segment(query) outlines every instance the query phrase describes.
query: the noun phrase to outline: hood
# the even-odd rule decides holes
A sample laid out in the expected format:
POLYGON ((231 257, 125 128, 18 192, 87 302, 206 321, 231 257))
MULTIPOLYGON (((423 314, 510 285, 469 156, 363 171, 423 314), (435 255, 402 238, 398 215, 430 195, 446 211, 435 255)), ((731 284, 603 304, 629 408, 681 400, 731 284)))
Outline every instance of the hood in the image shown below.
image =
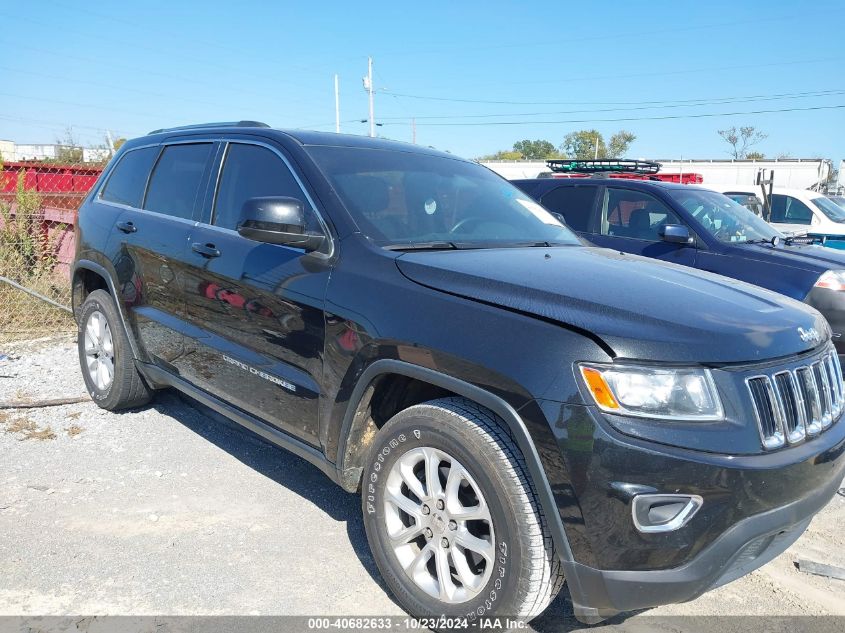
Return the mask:
POLYGON ((791 299, 742 282, 672 264, 600 248, 583 247, 460 250, 405 253, 395 260, 404 276, 423 286, 552 321, 597 335, 620 358, 657 361, 713 364, 755 361, 797 354, 814 347, 801 339, 797 328, 815 328, 826 341, 830 331, 824 318, 812 308, 791 299))
POLYGON ((738 243, 731 246, 741 249, 746 257, 753 252, 752 257, 759 261, 769 261, 806 270, 819 275, 829 269, 845 270, 845 251, 818 245, 779 245, 775 247, 764 244, 752 244, 742 245, 738 243))

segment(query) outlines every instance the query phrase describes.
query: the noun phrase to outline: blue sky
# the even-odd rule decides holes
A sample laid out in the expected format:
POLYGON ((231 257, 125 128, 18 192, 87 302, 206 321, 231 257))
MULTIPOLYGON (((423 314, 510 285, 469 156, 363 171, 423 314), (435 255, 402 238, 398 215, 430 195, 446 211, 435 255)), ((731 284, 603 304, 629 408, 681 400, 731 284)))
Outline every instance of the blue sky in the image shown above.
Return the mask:
POLYGON ((823 0, 811 4, 773 0, 762 2, 559 2, 537 3, 497 2, 255 2, 171 1, 73 3, 68 0, 4 3, 0 10, 0 45, 5 52, 0 64, 0 137, 21 143, 54 142, 69 126, 81 143, 100 144, 106 128, 120 136, 134 137, 159 127, 206 121, 256 119, 280 127, 334 130, 333 74, 340 75, 342 132, 366 134, 367 99, 362 84, 368 54, 374 57, 378 134, 400 140, 411 140, 411 118, 417 118, 417 142, 471 157, 503 149, 524 138, 543 138, 558 144, 569 131, 595 127, 607 135, 624 127, 638 136, 628 155, 647 158, 725 158, 727 146, 715 131, 731 125, 755 125, 770 136, 756 148, 770 156, 845 158, 845 107, 845 82, 845 48, 842 44, 845 3, 823 0), (722 113, 819 107, 821 109, 726 116, 722 113))

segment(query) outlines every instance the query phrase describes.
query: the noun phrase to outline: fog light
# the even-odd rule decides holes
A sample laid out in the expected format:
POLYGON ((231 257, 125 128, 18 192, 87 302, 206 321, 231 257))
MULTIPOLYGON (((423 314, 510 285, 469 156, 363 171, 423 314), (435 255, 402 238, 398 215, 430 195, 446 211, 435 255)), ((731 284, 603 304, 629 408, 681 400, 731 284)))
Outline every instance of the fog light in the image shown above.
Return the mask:
POLYGON ((649 533, 667 532, 676 530, 684 526, 697 512, 703 504, 703 499, 697 495, 663 494, 642 494, 634 497, 632 504, 632 516, 634 524, 640 532, 649 533))

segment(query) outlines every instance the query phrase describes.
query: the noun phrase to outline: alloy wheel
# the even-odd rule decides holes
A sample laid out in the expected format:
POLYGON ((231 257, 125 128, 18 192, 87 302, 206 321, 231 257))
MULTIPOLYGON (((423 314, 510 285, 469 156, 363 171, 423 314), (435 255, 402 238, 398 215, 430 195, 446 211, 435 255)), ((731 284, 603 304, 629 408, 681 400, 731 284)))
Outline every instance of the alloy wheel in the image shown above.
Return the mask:
POLYGON ((110 328, 105 316, 100 312, 95 310, 90 314, 85 328, 84 337, 85 358, 89 376, 96 387, 100 390, 106 390, 113 381, 114 373, 114 345, 110 328))
POLYGON ((489 508, 479 487, 467 469, 448 453, 431 447, 418 447, 401 456, 391 469, 387 477, 384 496, 384 523, 392 549, 399 563, 413 582, 429 595, 443 602, 453 604, 467 601, 479 594, 491 576, 495 560, 495 536, 489 508))

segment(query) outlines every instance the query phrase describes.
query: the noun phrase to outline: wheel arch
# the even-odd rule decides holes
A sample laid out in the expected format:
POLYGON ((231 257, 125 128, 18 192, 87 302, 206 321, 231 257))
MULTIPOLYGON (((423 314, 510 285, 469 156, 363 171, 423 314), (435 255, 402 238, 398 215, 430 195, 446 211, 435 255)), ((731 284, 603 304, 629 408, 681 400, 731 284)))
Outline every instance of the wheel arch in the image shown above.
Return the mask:
POLYGON ((140 358, 138 348, 131 329, 127 325, 125 308, 115 285, 113 277, 103 265, 87 259, 82 259, 75 262, 71 271, 72 307, 74 315, 78 320, 79 310, 86 297, 94 289, 104 289, 112 296, 120 318, 122 326, 129 342, 133 355, 136 360, 140 358), (91 287, 92 282, 99 285, 91 287))
POLYGON ((362 373, 355 386, 340 428, 337 459, 338 480, 341 486, 352 493, 358 489, 363 471, 363 460, 375 434, 368 414, 369 400, 379 379, 387 375, 399 375, 417 380, 449 393, 463 397, 491 411, 503 421, 523 456, 553 537, 556 549, 564 562, 573 562, 572 551, 547 478, 535 445, 522 419, 516 410, 501 397, 468 382, 427 368, 393 359, 383 359, 374 362, 362 373))

